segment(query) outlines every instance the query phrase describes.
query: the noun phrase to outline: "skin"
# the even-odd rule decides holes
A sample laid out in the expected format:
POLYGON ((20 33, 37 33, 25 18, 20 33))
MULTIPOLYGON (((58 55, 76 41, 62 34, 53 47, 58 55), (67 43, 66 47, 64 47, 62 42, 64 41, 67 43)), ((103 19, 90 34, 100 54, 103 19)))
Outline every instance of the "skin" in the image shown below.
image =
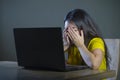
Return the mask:
POLYGON ((81 55, 83 59, 89 67, 93 68, 94 69, 98 69, 102 61, 103 57, 103 53, 101 49, 94 49, 93 51, 89 51, 85 45, 84 42, 84 34, 83 30, 80 30, 80 34, 79 35, 79 31, 76 25, 72 22, 70 22, 66 21, 65 24, 65 29, 63 33, 64 37, 64 43, 65 41, 64 47, 64 51, 65 51, 69 48, 70 44, 70 39, 74 45, 75 44, 78 49, 79 50, 81 55))

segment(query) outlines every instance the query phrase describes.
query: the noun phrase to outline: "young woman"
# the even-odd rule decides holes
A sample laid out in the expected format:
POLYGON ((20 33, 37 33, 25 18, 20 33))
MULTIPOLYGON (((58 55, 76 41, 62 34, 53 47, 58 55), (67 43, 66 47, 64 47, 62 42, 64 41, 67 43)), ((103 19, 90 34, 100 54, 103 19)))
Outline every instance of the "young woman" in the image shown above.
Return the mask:
POLYGON ((69 64, 76 65, 87 65, 93 69, 104 70, 106 70, 108 66, 109 60, 109 58, 106 45, 97 27, 89 15, 84 10, 80 9, 75 9, 68 12, 68 13, 65 18, 64 23, 65 24, 64 26, 65 28, 63 32, 64 49, 64 51, 68 52, 68 59, 67 63, 69 64))

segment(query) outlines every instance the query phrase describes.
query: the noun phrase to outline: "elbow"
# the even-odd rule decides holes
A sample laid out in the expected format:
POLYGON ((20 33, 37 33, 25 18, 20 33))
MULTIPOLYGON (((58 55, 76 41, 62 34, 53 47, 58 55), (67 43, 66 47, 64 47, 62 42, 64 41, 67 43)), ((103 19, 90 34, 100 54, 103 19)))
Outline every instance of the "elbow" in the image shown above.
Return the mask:
POLYGON ((95 61, 92 63, 92 69, 94 70, 98 70, 101 64, 101 62, 95 61))
POLYGON ((94 64, 92 67, 93 70, 98 70, 99 69, 99 65, 98 64, 94 64))
POLYGON ((94 70, 98 70, 100 68, 97 66, 93 66, 92 69, 94 70))
POLYGON ((98 70, 99 69, 99 65, 95 64, 97 65, 93 64, 90 66, 89 67, 94 70, 98 70))

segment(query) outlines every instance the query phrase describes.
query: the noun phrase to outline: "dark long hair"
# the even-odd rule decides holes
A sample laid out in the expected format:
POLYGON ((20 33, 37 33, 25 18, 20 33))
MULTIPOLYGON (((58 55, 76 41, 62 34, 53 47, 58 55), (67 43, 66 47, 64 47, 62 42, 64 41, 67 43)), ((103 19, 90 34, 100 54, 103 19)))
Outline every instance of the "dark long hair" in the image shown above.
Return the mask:
POLYGON ((92 38, 98 37, 102 38, 105 46, 105 52, 106 64, 109 69, 109 63, 111 59, 111 57, 110 56, 105 42, 100 31, 97 26, 87 12, 86 12, 82 9, 75 9, 73 10, 72 10, 69 12, 68 13, 65 17, 64 19, 64 23, 66 21, 73 22, 78 28, 80 31, 82 29, 84 33, 85 43, 86 47, 87 47, 89 43, 92 38))

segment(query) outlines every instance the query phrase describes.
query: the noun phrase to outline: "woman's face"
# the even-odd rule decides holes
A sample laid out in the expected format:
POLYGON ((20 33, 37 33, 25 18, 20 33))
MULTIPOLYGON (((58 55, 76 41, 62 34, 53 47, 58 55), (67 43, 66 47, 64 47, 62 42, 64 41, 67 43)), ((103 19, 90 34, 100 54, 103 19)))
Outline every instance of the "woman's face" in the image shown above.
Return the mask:
POLYGON ((78 27, 74 24, 74 22, 65 21, 65 26, 64 26, 66 30, 70 30, 70 28, 79 33, 78 27))

